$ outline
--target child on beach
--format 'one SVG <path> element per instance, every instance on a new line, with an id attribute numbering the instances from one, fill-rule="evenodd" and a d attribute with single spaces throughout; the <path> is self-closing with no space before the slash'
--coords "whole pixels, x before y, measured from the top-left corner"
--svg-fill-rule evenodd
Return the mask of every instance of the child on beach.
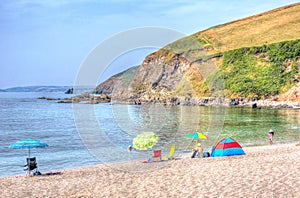
<path id="1" fill-rule="evenodd" d="M 128 151 L 131 153 L 134 149 L 132 145 L 129 145 L 128 147 Z"/>
<path id="2" fill-rule="evenodd" d="M 273 144 L 274 132 L 271 128 L 268 133 L 269 138 L 269 142 L 271 146 Z"/>

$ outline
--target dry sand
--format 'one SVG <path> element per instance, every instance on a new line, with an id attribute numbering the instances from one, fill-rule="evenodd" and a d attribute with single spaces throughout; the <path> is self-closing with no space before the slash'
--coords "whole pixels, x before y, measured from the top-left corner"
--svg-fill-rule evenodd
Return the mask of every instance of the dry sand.
<path id="1" fill-rule="evenodd" d="M 276 145 L 244 148 L 246 155 L 240 156 L 196 159 L 190 159 L 186 158 L 178 160 L 172 160 L 165 162 L 144 163 L 139 162 L 130 162 L 114 165 L 101 165 L 62 171 L 62 175 L 48 176 L 22 177 L 10 177 L 0 178 L 0 197 L 227 197 L 295 197 L 300 198 L 300 147 L 294 144 Z M 137 171 L 141 166 L 147 170 L 143 171 Z"/>

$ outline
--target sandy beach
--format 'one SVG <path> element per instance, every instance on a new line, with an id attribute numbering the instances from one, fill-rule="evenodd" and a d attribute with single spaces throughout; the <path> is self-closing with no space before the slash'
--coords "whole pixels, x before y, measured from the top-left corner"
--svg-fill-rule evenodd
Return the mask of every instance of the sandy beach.
<path id="1" fill-rule="evenodd" d="M 143 163 L 139 161 L 107 165 L 103 165 L 67 170 L 63 170 L 61 175 L 26 177 L 17 177 L 15 176 L 0 178 L 1 197 L 265 197 L 300 197 L 300 146 L 295 146 L 295 144 L 275 144 L 271 146 L 266 146 L 250 147 L 244 148 L 246 155 L 240 156 L 195 159 L 185 158 L 161 162 L 147 163 Z"/>

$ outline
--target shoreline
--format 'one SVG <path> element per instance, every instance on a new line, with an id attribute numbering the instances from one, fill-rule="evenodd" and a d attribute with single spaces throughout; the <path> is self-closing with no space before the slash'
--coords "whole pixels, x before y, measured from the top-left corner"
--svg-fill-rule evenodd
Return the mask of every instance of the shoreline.
<path id="1" fill-rule="evenodd" d="M 265 100 L 253 98 L 236 98 L 214 97 L 205 97 L 201 98 L 191 97 L 182 97 L 160 98 L 153 98 L 149 97 L 143 98 L 136 97 L 136 98 L 132 97 L 128 98 L 115 98 L 112 96 L 108 96 L 112 98 L 112 104 L 126 104 L 135 105 L 156 104 L 170 106 L 215 106 L 238 107 L 262 108 L 287 108 L 300 109 L 300 102 L 296 101 L 280 101 L 269 99 Z"/>
<path id="2" fill-rule="evenodd" d="M 300 109 L 300 101 L 294 100 L 295 101 L 287 100 L 278 100 L 278 97 L 274 97 L 270 99 L 244 98 L 227 98 L 223 96 L 219 97 L 194 97 L 190 96 L 186 97 L 181 96 L 171 97 L 139 96 L 135 95 L 129 96 L 125 96 L 118 94 L 95 94 L 86 92 L 80 95 L 76 95 L 70 98 L 50 98 L 43 96 L 36 98 L 42 100 L 57 100 L 57 103 L 78 103 L 93 104 L 91 105 L 102 103 L 118 104 L 139 105 L 157 104 L 161 105 L 172 106 L 215 106 L 238 107 L 265 108 L 287 108 Z"/>
<path id="3" fill-rule="evenodd" d="M 142 163 L 141 160 L 110 164 L 103 164 L 92 166 L 62 170 L 62 174 L 58 175 L 27 177 L 20 177 L 12 176 L 0 178 L 1 197 L 22 197 L 27 196 L 38 197 L 53 196 L 68 197 L 154 197 L 160 196 L 177 197 L 187 196 L 198 197 L 224 197 L 228 196 L 265 197 L 276 197 L 281 196 L 296 197 L 300 195 L 300 181 L 298 177 L 300 169 L 300 146 L 296 146 L 296 142 L 286 144 L 278 144 L 261 146 L 243 147 L 246 155 L 237 156 L 193 159 L 184 157 L 178 160 L 171 160 L 163 162 Z M 135 171 L 140 167 L 144 169 L 140 171 Z"/>

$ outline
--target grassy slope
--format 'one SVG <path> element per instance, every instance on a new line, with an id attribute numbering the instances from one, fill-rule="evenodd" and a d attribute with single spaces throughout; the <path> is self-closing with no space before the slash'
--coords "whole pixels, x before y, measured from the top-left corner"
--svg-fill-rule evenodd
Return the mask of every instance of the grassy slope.
<path id="1" fill-rule="evenodd" d="M 132 67 L 124 71 L 113 76 L 111 77 L 116 78 L 123 81 L 124 83 L 124 84 L 128 85 L 134 77 L 136 74 L 140 66 L 136 66 Z"/>
<path id="2" fill-rule="evenodd" d="M 251 47 L 241 48 L 224 52 L 223 58 L 223 62 L 219 71 L 220 71 L 227 92 L 227 96 L 232 97 L 247 97 L 251 98 L 256 97 L 268 97 L 286 92 L 299 81 L 299 68 L 300 64 L 298 62 L 300 55 L 300 39 L 296 40 L 288 41 L 266 45 L 259 47 Z"/>
<path id="3" fill-rule="evenodd" d="M 212 59 L 221 71 L 222 78 L 224 76 L 224 57 L 228 59 L 232 59 L 230 53 L 225 53 L 226 56 L 224 56 L 224 52 L 230 51 L 247 47 L 260 46 L 273 46 L 270 44 L 284 41 L 300 39 L 300 3 L 297 3 L 260 14 L 210 28 L 179 40 L 165 47 L 174 52 L 183 53 L 191 61 L 200 60 L 204 60 L 214 54 L 221 54 L 221 57 Z M 293 83 L 298 83 L 291 78 L 291 81 L 285 80 L 286 82 L 280 84 L 281 87 L 277 87 L 276 91 L 269 89 L 270 93 L 264 92 L 260 94 L 249 90 L 249 85 L 238 84 L 237 86 L 241 87 L 240 92 L 234 91 L 230 85 L 234 85 L 236 81 L 244 82 L 245 75 L 248 77 L 248 73 L 243 75 L 237 71 L 236 74 L 230 77 L 234 80 L 222 79 L 227 91 L 225 91 L 227 97 L 247 97 L 272 95 L 275 93 L 283 93 L 293 86 Z M 188 79 L 183 79 L 181 83 L 177 86 L 177 90 L 187 90 L 180 93 L 191 92 L 188 90 L 193 90 L 195 96 L 206 97 L 209 90 L 205 84 L 214 84 L 214 82 L 203 81 L 200 77 L 198 81 L 191 81 L 191 75 L 185 75 Z M 256 55 L 250 54 L 244 55 L 240 53 L 240 58 L 247 58 L 246 65 L 257 68 L 257 74 L 253 73 L 251 75 L 262 76 L 258 73 L 262 70 L 271 70 L 265 72 L 270 73 L 273 67 L 267 68 L 265 67 L 261 68 L 261 63 L 257 60 Z M 269 78 L 270 83 L 266 80 L 258 85 L 256 90 L 267 89 L 267 85 L 275 82 Z M 239 58 L 234 56 L 236 68 L 240 71 L 242 71 L 237 59 Z M 264 59 L 265 64 L 274 65 L 273 60 Z M 281 81 L 282 75 L 277 75 L 275 81 Z M 285 59 L 282 63 L 291 61 L 296 62 L 295 56 L 293 60 Z M 280 53 L 281 48 L 277 49 L 277 53 Z M 276 70 L 281 71 L 280 66 Z M 209 80 L 216 77 L 208 77 Z M 192 58 L 190 54 L 194 55 Z M 185 83 L 188 82 L 189 86 Z"/>
<path id="4" fill-rule="evenodd" d="M 282 41 L 300 39 L 300 3 L 296 3 L 291 5 L 279 8 L 266 12 L 241 19 L 235 21 L 212 27 L 206 30 L 198 32 L 187 37 L 178 40 L 168 45 L 163 49 L 179 54 L 183 53 L 187 54 L 193 51 L 198 51 L 204 48 L 206 55 L 213 54 L 230 50 L 244 47 L 261 46 L 265 44 L 277 43 Z M 155 53 L 161 54 L 167 51 L 164 50 L 159 50 Z"/>
<path id="5" fill-rule="evenodd" d="M 264 13 L 252 16 L 221 25 L 210 28 L 204 31 L 199 32 L 192 35 L 194 37 L 200 40 L 204 40 L 211 44 L 215 52 L 224 51 L 235 49 L 243 47 L 260 46 L 264 44 L 274 43 L 287 40 L 292 40 L 300 38 L 300 3 L 296 3 L 298 4 L 294 4 L 269 11 Z"/>

